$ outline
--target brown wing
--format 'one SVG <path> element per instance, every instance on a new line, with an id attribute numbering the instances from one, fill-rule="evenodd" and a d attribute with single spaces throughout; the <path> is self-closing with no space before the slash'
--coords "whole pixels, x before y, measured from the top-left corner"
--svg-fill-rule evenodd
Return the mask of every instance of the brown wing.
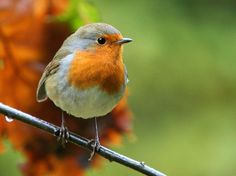
<path id="1" fill-rule="evenodd" d="M 50 76 L 56 73 L 58 69 L 60 64 L 59 59 L 53 59 L 47 66 L 45 69 L 43 74 L 38 84 L 36 96 L 38 102 L 42 102 L 46 100 L 47 98 L 47 94 L 45 88 L 45 82 L 49 76 Z"/>
<path id="2" fill-rule="evenodd" d="M 36 97 L 38 102 L 42 102 L 46 100 L 47 99 L 47 95 L 45 87 L 45 82 L 49 76 L 53 75 L 54 74 L 58 71 L 60 63 L 60 60 L 64 58 L 68 55 L 71 54 L 70 50 L 65 46 L 63 47 L 64 43 L 61 48 L 58 50 L 53 59 L 47 66 L 45 69 L 43 74 L 39 82 L 37 89 Z"/>

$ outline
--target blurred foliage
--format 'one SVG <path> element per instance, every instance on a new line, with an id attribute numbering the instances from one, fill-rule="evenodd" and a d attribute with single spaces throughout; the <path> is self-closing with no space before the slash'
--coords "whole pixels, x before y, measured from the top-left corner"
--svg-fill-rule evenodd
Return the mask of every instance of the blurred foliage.
<path id="1" fill-rule="evenodd" d="M 0 2 L 0 65 L 0 101 L 20 110 L 48 121 L 54 124 L 61 125 L 61 110 L 54 105 L 51 101 L 46 101 L 42 103 L 36 102 L 35 94 L 37 85 L 40 78 L 45 67 L 51 60 L 58 49 L 67 36 L 73 32 L 71 28 L 70 21 L 60 21 L 60 15 L 68 6 L 69 1 L 65 0 L 41 0 L 37 1 L 27 0 L 5 0 Z M 101 163 L 101 159 L 96 154 L 91 162 L 88 162 L 89 152 L 68 142 L 65 149 L 58 143 L 54 137 L 31 126 L 15 120 L 9 124 L 0 114 L 0 149 L 1 155 L 0 163 L 11 160 L 13 153 L 7 154 L 3 152 L 5 147 L 2 143 L 4 139 L 7 139 L 14 149 L 24 156 L 24 162 L 20 161 L 17 168 L 16 165 L 11 171 L 10 175 L 19 175 L 16 168 L 20 170 L 23 175 L 32 176 L 50 175 L 65 176 L 84 175 L 87 168 L 96 167 Z M 132 115 L 130 111 L 126 99 L 126 95 L 113 110 L 103 117 L 98 118 L 99 134 L 101 145 L 117 145 L 121 143 L 121 138 L 122 134 L 130 134 L 132 127 Z M 74 25 L 79 25 L 88 23 L 95 19 L 97 13 L 94 7 L 85 1 L 71 1 L 76 8 L 69 9 L 68 13 L 81 15 L 71 17 Z M 94 119 L 85 120 L 80 118 L 73 118 L 68 114 L 64 114 L 67 126 L 70 130 L 80 135 L 90 139 L 94 138 Z M 13 164 L 5 163 L 0 165 L 0 176 L 10 173 L 6 171 L 17 161 L 11 163 Z M 3 167 L 9 164 L 9 167 Z M 7 145 L 8 149 L 11 147 Z"/>
<path id="2" fill-rule="evenodd" d="M 133 38 L 134 42 L 124 47 L 125 62 L 129 72 L 130 103 L 135 114 L 135 133 L 138 139 L 132 143 L 127 140 L 123 146 L 115 150 L 137 159 L 142 160 L 169 175 L 178 176 L 184 175 L 193 176 L 219 176 L 223 175 L 232 176 L 236 175 L 235 165 L 236 161 L 236 107 L 236 47 L 236 13 L 235 8 L 236 4 L 234 0 L 155 0 L 126 1 L 92 0 L 101 13 L 103 21 L 111 24 L 118 28 L 124 36 Z M 88 176 L 103 175 L 107 176 L 134 175 L 140 175 L 133 171 L 113 163 L 108 162 L 99 170 L 90 169 Z"/>
<path id="3" fill-rule="evenodd" d="M 6 147 L 7 152 L 1 153 L 0 159 L 1 167 L 0 165 L 1 172 L 1 176 L 7 176 L 12 175 L 10 176 L 20 175 L 19 172 L 19 168 L 15 166 L 18 166 L 20 162 L 21 164 L 23 161 L 23 156 L 13 148 L 12 149 L 12 145 L 9 142 L 5 141 L 4 142 L 4 147 Z"/>
<path id="4" fill-rule="evenodd" d="M 68 22 L 71 26 L 73 30 L 77 30 L 77 28 L 85 23 L 96 22 L 97 22 L 101 19 L 100 15 L 97 10 L 97 9 L 94 5 L 89 2 L 85 0 L 70 0 L 68 7 L 63 14 L 60 15 L 56 17 L 56 19 L 62 22 Z"/>
<path id="5" fill-rule="evenodd" d="M 171 0 L 163 1 L 157 0 L 125 1 L 111 2 L 107 0 L 99 1 L 94 1 L 97 7 L 102 10 L 102 17 L 104 21 L 112 24 L 120 29 L 123 35 L 134 39 L 133 43 L 125 46 L 124 52 L 126 65 L 129 73 L 130 103 L 134 112 L 135 120 L 134 129 L 138 139 L 133 143 L 126 143 L 119 151 L 137 159 L 142 160 L 164 172 L 168 175 L 178 176 L 183 175 L 193 176 L 224 175 L 231 176 L 236 175 L 235 163 L 236 159 L 236 107 L 236 68 L 236 20 L 235 1 L 229 0 L 206 0 Z M 91 171 L 91 175 L 139 175 L 132 171 L 108 163 L 100 172 Z"/>

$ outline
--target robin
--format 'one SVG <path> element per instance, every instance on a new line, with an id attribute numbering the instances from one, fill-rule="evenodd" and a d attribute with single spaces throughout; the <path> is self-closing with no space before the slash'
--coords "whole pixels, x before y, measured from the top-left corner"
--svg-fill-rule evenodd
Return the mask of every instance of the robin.
<path id="1" fill-rule="evenodd" d="M 93 157 L 95 150 L 98 150 L 100 146 L 98 132 L 96 117 L 103 116 L 112 111 L 124 94 L 126 86 L 128 82 L 127 70 L 123 62 L 122 55 L 123 44 L 133 41 L 129 38 L 124 38 L 117 29 L 110 25 L 102 23 L 93 23 L 81 27 L 74 33 L 67 38 L 59 49 L 50 63 L 46 67 L 39 82 L 37 90 L 37 101 L 40 102 L 44 101 L 48 98 L 54 102 L 54 104 L 69 114 L 78 117 L 86 119 L 91 118 L 95 118 L 95 128 L 96 134 L 92 144 L 93 150 L 89 159 Z M 67 129 L 64 124 L 64 117 L 62 113 L 62 123 L 59 133 L 59 137 L 64 145 L 69 135 Z"/>

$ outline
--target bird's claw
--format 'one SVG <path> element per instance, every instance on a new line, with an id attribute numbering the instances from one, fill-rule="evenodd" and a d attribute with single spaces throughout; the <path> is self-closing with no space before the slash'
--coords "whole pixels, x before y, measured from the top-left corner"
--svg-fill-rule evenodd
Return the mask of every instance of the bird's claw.
<path id="1" fill-rule="evenodd" d="M 68 128 L 62 125 L 58 130 L 56 133 L 58 137 L 57 136 L 57 141 L 59 141 L 64 148 L 66 146 L 64 145 L 68 142 L 67 139 L 68 139 L 70 135 L 69 136 Z"/>
<path id="2" fill-rule="evenodd" d="M 91 151 L 90 156 L 88 160 L 91 161 L 96 151 L 98 151 L 101 146 L 99 140 L 93 139 L 92 139 L 88 142 L 88 146 L 89 144 L 92 148 L 92 153 Z"/>

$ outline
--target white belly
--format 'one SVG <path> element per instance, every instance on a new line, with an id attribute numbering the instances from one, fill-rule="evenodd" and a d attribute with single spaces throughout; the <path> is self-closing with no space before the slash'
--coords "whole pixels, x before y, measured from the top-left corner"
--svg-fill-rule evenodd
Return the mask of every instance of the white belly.
<path id="1" fill-rule="evenodd" d="M 100 89 L 98 86 L 83 90 L 70 86 L 67 81 L 65 76 L 68 71 L 69 64 L 72 59 L 72 54 L 66 58 L 62 60 L 63 64 L 62 63 L 57 73 L 49 77 L 46 82 L 46 91 L 48 96 L 54 103 L 57 106 L 68 113 L 76 117 L 91 118 L 105 115 L 111 111 L 115 106 L 121 98 L 124 92 L 125 84 L 121 89 L 119 93 L 111 95 Z"/>

